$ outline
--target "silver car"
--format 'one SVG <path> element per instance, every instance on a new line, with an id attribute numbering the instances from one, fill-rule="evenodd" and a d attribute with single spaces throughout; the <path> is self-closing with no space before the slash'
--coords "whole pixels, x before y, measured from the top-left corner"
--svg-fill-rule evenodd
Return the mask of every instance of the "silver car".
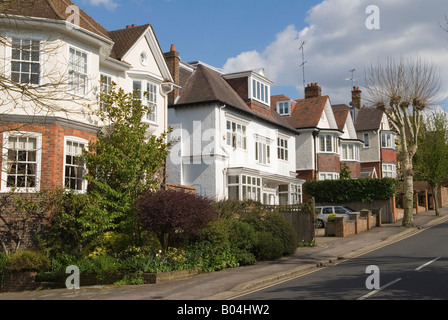
<path id="1" fill-rule="evenodd" d="M 348 218 L 348 214 L 353 213 L 359 213 L 359 211 L 356 211 L 346 206 L 341 205 L 337 206 L 336 205 L 334 206 L 318 206 L 316 207 L 317 215 L 316 224 L 316 228 L 324 228 L 326 223 L 327 223 L 328 217 L 329 215 L 334 213 L 338 216 L 347 216 Z"/>

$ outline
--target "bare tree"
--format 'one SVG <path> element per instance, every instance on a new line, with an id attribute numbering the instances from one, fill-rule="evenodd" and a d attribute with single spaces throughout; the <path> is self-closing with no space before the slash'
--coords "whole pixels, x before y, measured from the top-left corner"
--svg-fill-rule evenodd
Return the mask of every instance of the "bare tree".
<path id="1" fill-rule="evenodd" d="M 387 116 L 391 124 L 399 135 L 400 142 L 399 159 L 401 171 L 404 181 L 404 215 L 402 224 L 405 228 L 414 226 L 413 217 L 414 172 L 413 165 L 413 158 L 418 148 L 418 137 L 423 122 L 422 111 L 436 104 L 441 81 L 440 75 L 434 66 L 423 61 L 419 58 L 406 60 L 402 59 L 397 60 L 389 58 L 385 64 L 380 63 L 376 66 L 372 66 L 366 70 L 365 86 L 368 94 L 366 100 L 371 106 L 382 110 Z"/>

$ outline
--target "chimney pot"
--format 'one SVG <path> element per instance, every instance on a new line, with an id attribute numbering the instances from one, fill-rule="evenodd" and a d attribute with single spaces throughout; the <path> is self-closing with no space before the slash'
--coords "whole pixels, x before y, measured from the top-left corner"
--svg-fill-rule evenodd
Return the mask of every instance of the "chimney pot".
<path id="1" fill-rule="evenodd" d="M 354 89 L 352 93 L 352 106 L 356 109 L 361 109 L 362 99 L 362 92 L 359 87 L 354 87 Z"/>
<path id="2" fill-rule="evenodd" d="M 129 25 L 127 25 L 126 28 L 131 28 L 131 26 Z"/>
<path id="3" fill-rule="evenodd" d="M 305 89 L 305 99 L 315 98 L 318 97 L 322 96 L 322 91 L 317 82 L 315 83 L 308 84 L 308 85 Z"/>
<path id="4" fill-rule="evenodd" d="M 172 52 L 176 52 L 177 51 L 175 46 L 176 45 L 172 44 L 170 50 Z"/>
<path id="5" fill-rule="evenodd" d="M 137 27 L 137 25 L 136 24 L 132 24 L 132 27 Z"/>

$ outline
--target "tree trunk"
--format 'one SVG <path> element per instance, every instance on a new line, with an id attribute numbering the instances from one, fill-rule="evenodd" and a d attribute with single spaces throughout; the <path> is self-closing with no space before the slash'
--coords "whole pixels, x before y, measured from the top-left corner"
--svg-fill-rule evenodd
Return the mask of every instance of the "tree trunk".
<path id="1" fill-rule="evenodd" d="M 432 185 L 432 188 L 434 200 L 435 212 L 436 216 L 439 216 L 440 214 L 439 209 L 438 192 L 439 187 L 438 184 L 434 184 L 436 185 Z"/>
<path id="2" fill-rule="evenodd" d="M 404 123 L 401 132 L 401 140 L 402 144 L 401 157 L 402 170 L 404 181 L 404 215 L 402 223 L 402 226 L 408 228 L 414 227 L 413 215 L 414 187 L 414 176 L 412 158 L 413 157 L 412 148 L 408 146 L 406 139 Z"/>
<path id="3" fill-rule="evenodd" d="M 402 226 L 405 227 L 409 228 L 414 226 L 413 215 L 414 208 L 413 207 L 414 194 L 413 181 L 413 176 L 408 174 L 404 176 L 404 215 L 402 223 Z"/>

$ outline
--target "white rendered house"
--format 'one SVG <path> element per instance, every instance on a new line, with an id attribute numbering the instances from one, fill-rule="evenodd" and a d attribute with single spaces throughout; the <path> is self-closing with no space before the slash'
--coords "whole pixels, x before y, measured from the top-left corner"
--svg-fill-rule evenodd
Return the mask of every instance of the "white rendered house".
<path id="1" fill-rule="evenodd" d="M 236 200 L 254 200 L 270 205 L 279 205 L 302 203 L 302 185 L 304 181 L 296 178 L 295 140 L 297 133 L 270 105 L 270 82 L 262 70 L 225 74 L 219 70 L 199 62 L 188 64 L 178 61 L 179 82 L 182 88 L 169 106 L 168 122 L 173 129 L 170 137 L 173 146 L 167 162 L 167 181 L 171 183 L 195 187 L 198 194 L 217 200 L 229 199 Z"/>

